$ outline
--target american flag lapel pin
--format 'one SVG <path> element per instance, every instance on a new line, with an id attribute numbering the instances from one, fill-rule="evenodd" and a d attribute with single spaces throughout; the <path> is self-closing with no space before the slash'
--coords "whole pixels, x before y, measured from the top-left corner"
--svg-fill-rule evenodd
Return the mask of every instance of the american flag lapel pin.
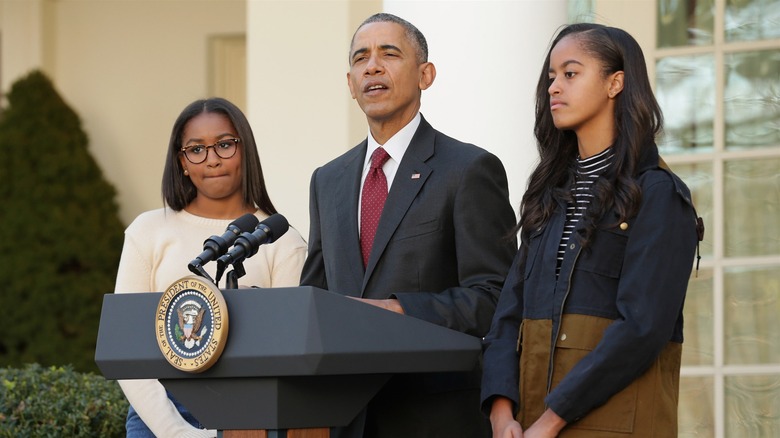
<path id="1" fill-rule="evenodd" d="M 421 173 L 414 173 L 411 175 L 411 179 L 419 179 L 421 175 L 419 174 Z"/>

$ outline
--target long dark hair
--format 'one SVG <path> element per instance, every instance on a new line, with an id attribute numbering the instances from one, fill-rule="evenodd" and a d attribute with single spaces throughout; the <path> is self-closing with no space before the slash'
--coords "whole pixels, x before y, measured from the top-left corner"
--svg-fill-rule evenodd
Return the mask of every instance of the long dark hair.
<path id="1" fill-rule="evenodd" d="M 541 161 L 531 175 L 527 189 L 522 200 L 518 228 L 522 241 L 527 243 L 531 233 L 545 226 L 557 207 L 557 200 L 571 200 L 568 189 L 574 179 L 578 149 L 575 131 L 558 129 L 554 125 L 550 108 L 549 81 L 548 69 L 553 48 L 565 37 L 576 38 L 583 50 L 601 62 L 603 77 L 618 71 L 624 71 L 624 89 L 616 96 L 614 117 L 616 130 L 613 146 L 614 156 L 612 164 L 605 175 L 593 187 L 594 197 L 583 219 L 587 222 L 581 244 L 586 245 L 596 227 L 596 223 L 608 209 L 614 208 L 618 214 L 620 222 L 637 214 L 641 201 L 641 189 L 635 179 L 640 158 L 645 148 L 653 143 L 663 124 L 662 114 L 651 88 L 641 47 L 631 35 L 621 29 L 595 24 L 580 23 L 565 26 L 552 42 L 541 71 L 536 93 L 535 124 L 534 132 Z"/>
<path id="2" fill-rule="evenodd" d="M 169 142 L 162 182 L 162 195 L 165 203 L 173 210 L 180 211 L 186 207 L 197 195 L 197 189 L 189 178 L 185 177 L 179 159 L 182 143 L 183 132 L 186 125 L 192 118 L 204 113 L 218 113 L 226 116 L 235 128 L 240 139 L 239 147 L 242 147 L 242 186 L 243 202 L 248 206 L 256 206 L 268 215 L 273 214 L 277 212 L 271 201 L 267 192 L 256 144 L 251 127 L 243 112 L 236 106 L 224 98 L 210 98 L 193 102 L 186 107 L 177 118 L 173 126 Z"/>

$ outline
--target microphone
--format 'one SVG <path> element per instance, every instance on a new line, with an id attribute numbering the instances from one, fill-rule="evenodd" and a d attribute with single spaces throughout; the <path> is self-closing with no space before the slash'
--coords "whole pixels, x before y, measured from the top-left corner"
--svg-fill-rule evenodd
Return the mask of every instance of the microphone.
<path id="1" fill-rule="evenodd" d="M 226 231 L 222 236 L 212 236 L 205 241 L 203 245 L 204 251 L 188 264 L 188 266 L 191 272 L 200 275 L 202 272 L 201 266 L 207 263 L 226 253 L 228 249 L 239 236 L 242 233 L 253 230 L 259 221 L 254 214 L 248 213 L 233 221 L 227 226 Z"/>
<path id="2" fill-rule="evenodd" d="M 255 255 L 262 244 L 272 243 L 288 231 L 289 225 L 285 217 L 280 214 L 274 214 L 269 217 L 258 224 L 254 231 L 250 232 L 245 232 L 236 238 L 233 248 L 228 252 L 217 259 L 217 277 L 219 280 L 227 265 L 240 263 L 245 259 Z"/>

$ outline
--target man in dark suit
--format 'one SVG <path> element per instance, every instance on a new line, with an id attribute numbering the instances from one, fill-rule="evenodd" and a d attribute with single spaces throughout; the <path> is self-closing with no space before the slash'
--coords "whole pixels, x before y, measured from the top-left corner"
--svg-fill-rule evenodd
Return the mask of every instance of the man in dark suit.
<path id="1" fill-rule="evenodd" d="M 499 159 L 483 149 L 457 141 L 437 131 L 419 114 L 421 93 L 431 85 L 437 73 L 433 64 L 427 61 L 427 43 L 417 27 L 391 14 L 378 14 L 368 18 L 354 33 L 350 50 L 350 69 L 347 75 L 350 92 L 366 115 L 370 131 L 367 139 L 343 155 L 316 170 L 311 178 L 309 254 L 303 269 L 301 283 L 343 294 L 391 310 L 480 337 L 487 333 L 502 285 L 516 250 L 516 240 L 511 236 L 516 217 L 509 202 L 506 173 Z M 349 427 L 332 430 L 332 437 L 490 437 L 490 426 L 479 410 L 479 369 L 471 373 L 446 373 L 423 375 L 399 375 L 393 378 Z M 385 155 L 385 163 L 372 161 L 377 150 Z"/>

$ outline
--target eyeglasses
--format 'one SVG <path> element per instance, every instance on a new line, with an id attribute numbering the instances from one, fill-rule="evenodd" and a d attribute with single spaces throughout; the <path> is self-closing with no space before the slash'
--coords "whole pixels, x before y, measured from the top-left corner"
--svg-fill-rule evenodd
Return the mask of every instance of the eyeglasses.
<path id="1" fill-rule="evenodd" d="M 209 148 L 213 148 L 215 153 L 219 158 L 226 159 L 232 158 L 236 153 L 238 144 L 241 140 L 238 138 L 226 138 L 219 141 L 212 145 L 202 145 L 198 144 L 180 148 L 181 151 L 192 164 L 199 164 L 203 162 L 207 159 Z"/>

